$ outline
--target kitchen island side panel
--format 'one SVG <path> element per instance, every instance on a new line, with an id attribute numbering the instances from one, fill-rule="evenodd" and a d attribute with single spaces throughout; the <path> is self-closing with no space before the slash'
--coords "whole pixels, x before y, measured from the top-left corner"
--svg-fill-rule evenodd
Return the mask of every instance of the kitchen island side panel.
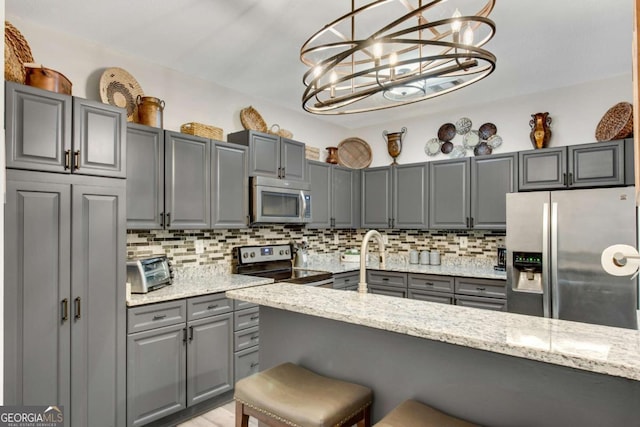
<path id="1" fill-rule="evenodd" d="M 373 422 L 376 422 L 403 400 L 413 398 L 451 414 L 484 425 L 499 426 L 569 426 L 637 425 L 640 421 L 640 381 L 605 375 L 450 344 L 362 326 L 261 306 L 260 311 L 261 333 L 260 366 L 262 370 L 289 361 L 311 369 L 321 374 L 362 384 L 374 389 Z"/>

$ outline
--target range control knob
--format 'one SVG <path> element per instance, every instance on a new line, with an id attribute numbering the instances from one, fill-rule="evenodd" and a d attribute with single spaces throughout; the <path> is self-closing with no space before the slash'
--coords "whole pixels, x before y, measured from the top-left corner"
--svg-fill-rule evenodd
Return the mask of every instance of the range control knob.
<path id="1" fill-rule="evenodd" d="M 254 258 L 255 256 L 255 252 L 251 252 L 250 255 L 251 258 Z"/>
<path id="2" fill-rule="evenodd" d="M 287 254 L 289 254 L 289 250 L 287 249 L 285 250 L 285 254 L 289 255 Z"/>
<path id="3" fill-rule="evenodd" d="M 279 253 L 281 255 L 285 254 L 284 253 L 284 250 L 280 250 Z"/>
<path id="4" fill-rule="evenodd" d="M 244 257 L 242 258 L 247 258 L 248 257 L 248 253 L 246 252 L 244 252 L 242 256 Z"/>

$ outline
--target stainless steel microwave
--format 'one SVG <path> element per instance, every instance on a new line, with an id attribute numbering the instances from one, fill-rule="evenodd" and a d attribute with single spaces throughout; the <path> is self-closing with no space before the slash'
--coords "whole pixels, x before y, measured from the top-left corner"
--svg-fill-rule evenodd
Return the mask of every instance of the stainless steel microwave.
<path id="1" fill-rule="evenodd" d="M 311 221 L 311 203 L 310 186 L 309 182 L 279 179 L 261 176 L 250 177 L 251 195 L 251 223 L 298 223 L 303 224 Z"/>

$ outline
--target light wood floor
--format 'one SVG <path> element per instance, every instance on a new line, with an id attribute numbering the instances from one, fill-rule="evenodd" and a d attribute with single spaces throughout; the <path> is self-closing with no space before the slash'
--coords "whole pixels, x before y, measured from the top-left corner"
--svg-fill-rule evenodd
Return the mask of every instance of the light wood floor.
<path id="1" fill-rule="evenodd" d="M 226 404 L 208 412 L 200 416 L 178 425 L 178 427 L 235 427 L 235 401 L 232 401 Z M 258 423 L 254 418 L 250 418 L 249 427 L 258 427 Z"/>

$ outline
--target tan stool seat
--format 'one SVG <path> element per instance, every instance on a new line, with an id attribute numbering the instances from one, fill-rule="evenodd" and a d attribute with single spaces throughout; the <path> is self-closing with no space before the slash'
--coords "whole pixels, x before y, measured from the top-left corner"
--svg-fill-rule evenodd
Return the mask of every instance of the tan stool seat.
<path id="1" fill-rule="evenodd" d="M 291 363 L 285 363 L 240 380 L 236 384 L 234 397 L 236 401 L 236 426 L 244 425 L 238 419 L 238 411 L 243 418 L 248 419 L 247 413 L 270 425 L 285 425 L 307 427 L 318 427 L 341 426 L 346 422 L 362 422 L 362 426 L 370 426 L 369 411 L 372 400 L 372 391 L 367 387 L 322 376 Z M 267 415 L 266 419 L 255 414 Z"/>
<path id="2" fill-rule="evenodd" d="M 381 420 L 373 426 L 375 427 L 477 427 L 477 425 L 449 415 L 414 400 L 407 400 L 396 407 Z"/>

